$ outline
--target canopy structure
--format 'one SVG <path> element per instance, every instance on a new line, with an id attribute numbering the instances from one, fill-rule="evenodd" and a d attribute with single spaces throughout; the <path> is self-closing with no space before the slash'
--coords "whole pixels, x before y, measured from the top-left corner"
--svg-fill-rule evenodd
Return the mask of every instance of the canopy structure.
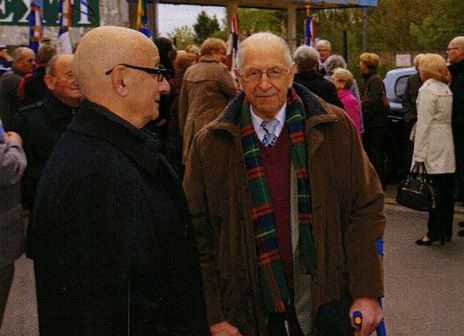
<path id="1" fill-rule="evenodd" d="M 308 2 L 307 0 L 245 0 L 228 1 L 226 0 L 158 0 L 159 3 L 172 4 L 208 5 L 209 6 L 226 6 L 230 3 L 235 2 L 240 7 L 245 7 L 269 9 L 287 9 L 291 6 L 295 6 L 298 9 L 305 9 Z M 312 9 L 332 9 L 339 8 L 362 7 L 376 7 L 378 0 L 311 0 L 310 3 Z"/>
<path id="2" fill-rule="evenodd" d="M 287 10 L 288 20 L 288 43 L 292 51 L 296 49 L 296 10 L 308 10 L 308 3 L 311 10 L 332 9 L 377 7 L 378 0 L 292 0 L 154 0 L 155 2 L 165 4 L 201 5 L 214 6 L 225 6 L 227 9 L 228 27 L 230 27 L 232 13 L 237 11 L 238 7 L 269 9 L 280 9 Z"/>

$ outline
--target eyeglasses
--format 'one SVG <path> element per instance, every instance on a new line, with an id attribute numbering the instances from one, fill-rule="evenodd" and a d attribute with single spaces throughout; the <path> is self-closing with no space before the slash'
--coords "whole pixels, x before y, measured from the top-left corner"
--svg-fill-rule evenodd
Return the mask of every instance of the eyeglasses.
<path id="1" fill-rule="evenodd" d="M 289 69 L 284 68 L 280 67 L 275 67 L 265 70 L 251 68 L 243 72 L 239 72 L 241 78 L 246 82 L 259 81 L 262 77 L 265 73 L 269 80 L 278 80 L 282 78 L 288 73 Z"/>
<path id="2" fill-rule="evenodd" d="M 446 51 L 448 52 L 452 50 L 459 49 L 458 47 L 450 47 L 452 48 L 447 48 Z"/>
<path id="3" fill-rule="evenodd" d="M 122 63 L 116 65 L 111 69 L 105 72 L 105 76 L 111 74 L 116 66 L 120 65 L 133 69 L 140 70 L 152 75 L 156 75 L 157 76 L 157 80 L 158 82 L 162 82 L 165 77 L 166 79 L 169 73 L 169 71 L 168 70 L 164 68 L 164 66 L 160 64 L 157 68 L 152 68 L 135 66 L 127 64 Z"/>

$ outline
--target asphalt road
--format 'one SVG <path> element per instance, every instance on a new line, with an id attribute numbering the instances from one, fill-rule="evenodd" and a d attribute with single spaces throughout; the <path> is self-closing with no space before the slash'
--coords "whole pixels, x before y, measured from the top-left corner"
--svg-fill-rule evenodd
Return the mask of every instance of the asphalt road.
<path id="1" fill-rule="evenodd" d="M 393 205 L 392 199 L 387 199 L 386 206 L 387 222 L 385 236 L 385 255 L 384 259 L 386 296 L 384 302 L 387 332 L 388 336 L 464 336 L 464 238 L 454 237 L 452 242 L 443 246 L 420 247 L 415 245 L 414 241 L 423 235 L 426 229 L 426 214 L 412 211 Z M 38 336 L 32 268 L 31 262 L 24 257 L 17 261 L 17 271 L 4 322 L 0 336 Z M 460 208 L 455 216 L 455 223 L 464 219 L 464 213 Z"/>

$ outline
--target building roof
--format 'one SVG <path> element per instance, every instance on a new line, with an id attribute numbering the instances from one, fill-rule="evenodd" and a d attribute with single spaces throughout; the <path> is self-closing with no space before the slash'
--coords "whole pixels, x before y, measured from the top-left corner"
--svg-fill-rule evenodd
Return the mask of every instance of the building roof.
<path id="1" fill-rule="evenodd" d="M 306 9 L 307 0 L 237 0 L 238 6 L 241 7 L 257 8 L 276 9 L 286 9 L 291 5 L 295 6 L 299 9 Z M 376 7 L 378 0 L 310 0 L 311 9 L 331 9 L 338 8 L 361 7 Z M 219 6 L 226 6 L 229 1 L 225 0 L 158 0 L 159 3 L 170 4 L 198 5 Z"/>

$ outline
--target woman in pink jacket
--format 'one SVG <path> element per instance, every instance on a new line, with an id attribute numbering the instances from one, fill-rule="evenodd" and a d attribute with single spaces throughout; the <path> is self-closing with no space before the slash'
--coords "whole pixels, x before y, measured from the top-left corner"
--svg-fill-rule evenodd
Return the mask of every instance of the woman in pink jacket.
<path id="1" fill-rule="evenodd" d="M 358 134 L 360 134 L 361 126 L 360 103 L 352 94 L 350 89 L 352 85 L 353 81 L 353 76 L 350 71 L 342 68 L 338 68 L 333 71 L 332 77 L 332 81 L 337 89 L 337 93 L 338 97 L 344 106 L 344 110 L 353 122 Z"/>

